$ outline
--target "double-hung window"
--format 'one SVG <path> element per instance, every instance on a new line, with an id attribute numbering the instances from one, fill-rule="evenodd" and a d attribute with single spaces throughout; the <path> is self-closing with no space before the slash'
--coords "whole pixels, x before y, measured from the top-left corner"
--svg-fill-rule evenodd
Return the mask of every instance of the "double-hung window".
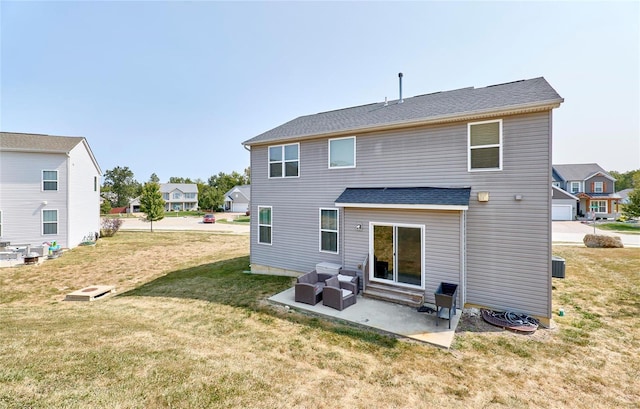
<path id="1" fill-rule="evenodd" d="M 299 177 L 299 143 L 294 144 L 269 146 L 269 178 L 292 177 Z"/>
<path id="2" fill-rule="evenodd" d="M 338 209 L 320 209 L 320 252 L 338 253 L 338 231 L 339 227 L 338 213 Z"/>
<path id="3" fill-rule="evenodd" d="M 468 123 L 468 171 L 481 171 L 502 170 L 502 119 L 472 123 Z"/>
<path id="4" fill-rule="evenodd" d="M 596 201 L 591 201 L 591 210 L 596 212 L 599 213 L 607 213 L 607 201 L 605 200 L 594 200 Z"/>
<path id="5" fill-rule="evenodd" d="M 603 182 L 594 182 L 594 187 L 593 189 L 594 193 L 603 193 L 604 189 Z"/>
<path id="6" fill-rule="evenodd" d="M 328 144 L 328 152 L 329 150 L 328 158 L 329 162 L 327 166 L 331 169 L 342 168 L 352 168 L 356 167 L 356 139 L 355 135 L 350 137 L 329 139 Z"/>
<path id="7" fill-rule="evenodd" d="M 163 200 L 168 201 L 169 199 L 169 193 L 163 193 L 162 196 L 163 196 Z"/>
<path id="8" fill-rule="evenodd" d="M 43 221 L 42 231 L 43 235 L 54 235 L 58 233 L 58 210 L 42 210 L 42 223 Z"/>
<path id="9" fill-rule="evenodd" d="M 175 199 L 180 199 L 182 198 L 182 194 L 179 192 L 174 192 L 172 196 L 174 200 Z"/>
<path id="10" fill-rule="evenodd" d="M 272 206 L 258 206 L 258 228 L 259 232 L 258 237 L 258 243 L 265 244 L 272 244 Z"/>
<path id="11" fill-rule="evenodd" d="M 43 181 L 42 187 L 43 191 L 58 191 L 58 172 L 55 170 L 43 170 L 42 175 L 42 183 Z"/>
<path id="12" fill-rule="evenodd" d="M 580 189 L 580 182 L 571 182 L 571 193 L 579 193 Z"/>

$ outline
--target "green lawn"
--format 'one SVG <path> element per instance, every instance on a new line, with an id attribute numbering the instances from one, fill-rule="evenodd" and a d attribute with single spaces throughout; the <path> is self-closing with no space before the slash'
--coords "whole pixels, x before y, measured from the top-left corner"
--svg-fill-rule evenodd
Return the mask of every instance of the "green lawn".
<path id="1" fill-rule="evenodd" d="M 112 238 L 100 239 L 95 247 L 79 247 L 41 265 L 0 270 L 0 404 L 0 408 L 319 408 L 328 407 L 376 408 L 581 408 L 636 407 L 640 399 L 640 317 L 640 260 L 635 249 L 592 249 L 556 246 L 553 253 L 566 259 L 566 279 L 553 279 L 553 309 L 564 308 L 565 316 L 554 316 L 554 326 L 527 336 L 505 331 L 464 315 L 451 350 L 395 339 L 372 331 L 271 305 L 265 298 L 293 285 L 293 278 L 248 274 L 248 236 L 201 232 L 119 232 Z M 91 284 L 116 284 L 118 295 L 89 303 L 61 301 L 66 293 Z"/>
<path id="2" fill-rule="evenodd" d="M 623 223 L 617 222 L 615 223 L 597 223 L 596 227 L 600 229 L 619 232 L 629 234 L 640 234 L 640 223 Z"/>

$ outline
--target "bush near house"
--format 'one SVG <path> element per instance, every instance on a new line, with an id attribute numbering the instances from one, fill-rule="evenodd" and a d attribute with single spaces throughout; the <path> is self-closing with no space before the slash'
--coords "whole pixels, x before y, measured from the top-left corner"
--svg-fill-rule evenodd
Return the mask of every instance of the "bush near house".
<path id="1" fill-rule="evenodd" d="M 123 220 L 118 218 L 103 218 L 102 220 L 100 234 L 101 237 L 111 237 L 115 235 L 115 233 L 119 230 L 123 223 Z"/>

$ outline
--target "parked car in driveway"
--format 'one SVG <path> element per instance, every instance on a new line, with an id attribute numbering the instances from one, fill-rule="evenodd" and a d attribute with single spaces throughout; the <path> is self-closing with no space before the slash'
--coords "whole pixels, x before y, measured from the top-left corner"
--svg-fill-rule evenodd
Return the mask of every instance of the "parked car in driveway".
<path id="1" fill-rule="evenodd" d="M 215 223 L 216 219 L 214 214 L 205 214 L 203 218 L 203 223 Z"/>

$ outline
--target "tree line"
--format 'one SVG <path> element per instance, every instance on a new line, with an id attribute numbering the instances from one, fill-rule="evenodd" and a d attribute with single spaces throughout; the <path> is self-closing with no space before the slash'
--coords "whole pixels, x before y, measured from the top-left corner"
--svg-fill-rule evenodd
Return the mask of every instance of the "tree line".
<path id="1" fill-rule="evenodd" d="M 156 184 L 159 190 L 160 180 L 156 173 L 152 173 L 148 180 L 143 183 L 136 180 L 133 172 L 127 167 L 118 166 L 105 172 L 101 193 L 104 200 L 100 210 L 102 214 L 108 213 L 111 208 L 128 206 L 132 199 L 143 196 L 143 193 L 151 194 L 154 190 L 144 189 L 147 184 Z M 216 210 L 224 204 L 224 194 L 237 185 L 245 185 L 250 183 L 250 168 L 246 168 L 242 173 L 235 171 L 228 174 L 223 172 L 210 176 L 206 182 L 199 178 L 195 179 L 180 177 L 170 177 L 168 183 L 181 183 L 196 184 L 198 189 L 198 208 L 205 210 Z"/>

